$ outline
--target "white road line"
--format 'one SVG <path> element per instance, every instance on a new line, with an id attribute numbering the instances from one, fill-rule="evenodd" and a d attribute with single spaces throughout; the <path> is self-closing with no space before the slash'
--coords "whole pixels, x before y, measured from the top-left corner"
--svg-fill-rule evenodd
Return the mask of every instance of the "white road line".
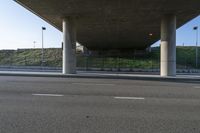
<path id="1" fill-rule="evenodd" d="M 72 83 L 70 84 L 79 85 L 91 85 L 104 86 L 114 86 L 116 84 L 103 84 L 91 83 Z"/>
<path id="2" fill-rule="evenodd" d="M 61 97 L 65 95 L 57 94 L 31 94 L 34 96 L 40 96 L 53 97 Z"/>
<path id="3" fill-rule="evenodd" d="M 129 100 L 145 100 L 145 98 L 141 97 L 113 97 L 116 99 Z"/>
<path id="4" fill-rule="evenodd" d="M 194 86 L 194 88 L 200 89 L 200 86 Z"/>

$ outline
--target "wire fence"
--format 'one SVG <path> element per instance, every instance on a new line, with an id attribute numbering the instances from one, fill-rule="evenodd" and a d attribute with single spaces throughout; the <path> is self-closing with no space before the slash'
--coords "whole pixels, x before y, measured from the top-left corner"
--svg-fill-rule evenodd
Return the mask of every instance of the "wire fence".
<path id="1" fill-rule="evenodd" d="M 152 48 L 152 52 L 144 54 L 143 56 L 121 57 L 115 57 L 93 56 L 89 56 L 81 54 L 77 54 L 77 68 L 84 70 L 112 70 L 119 71 L 123 70 L 132 71 L 140 69 L 156 70 L 158 71 L 160 67 L 160 49 L 161 48 L 157 47 L 156 48 Z M 0 65 L 3 66 L 35 66 L 58 67 L 62 67 L 62 50 L 57 48 L 58 49 L 45 49 L 44 52 L 44 61 L 42 61 L 41 56 L 41 49 L 34 49 L 8 50 L 0 51 Z M 177 59 L 176 57 L 177 65 L 177 69 L 188 69 L 186 70 L 195 69 L 200 69 L 200 61 L 199 56 L 197 59 L 198 63 L 197 65 L 196 58 L 196 48 L 194 47 L 177 47 Z M 198 49 L 198 50 L 200 54 L 200 50 Z"/>
<path id="2" fill-rule="evenodd" d="M 159 69 L 159 61 L 148 59 L 140 59 L 134 58 L 136 59 L 125 58 L 101 57 L 77 57 L 77 67 L 81 67 L 87 69 L 85 70 L 89 70 L 93 68 L 98 68 L 102 70 L 115 70 L 128 69 L 132 70 L 135 69 Z"/>

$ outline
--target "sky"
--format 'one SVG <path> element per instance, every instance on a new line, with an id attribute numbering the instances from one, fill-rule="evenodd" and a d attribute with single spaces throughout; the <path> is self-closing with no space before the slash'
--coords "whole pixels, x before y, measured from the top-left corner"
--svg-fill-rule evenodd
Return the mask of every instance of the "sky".
<path id="1" fill-rule="evenodd" d="M 59 48 L 61 47 L 62 37 L 62 33 L 58 30 L 40 18 L 21 6 L 12 0 L 0 0 L 0 49 L 8 49 L 29 48 L 41 48 L 41 28 L 42 26 L 46 27 L 46 31 L 44 31 L 44 47 L 47 48 Z M 177 45 L 183 45 L 183 43 L 186 45 L 195 45 L 196 39 L 196 33 L 193 29 L 194 26 L 199 26 L 199 30 L 200 28 L 200 16 L 199 16 L 178 29 L 177 32 Z M 154 46 L 158 46 L 160 42 L 158 42 L 154 44 Z M 36 42 L 34 47 L 34 41 Z"/>

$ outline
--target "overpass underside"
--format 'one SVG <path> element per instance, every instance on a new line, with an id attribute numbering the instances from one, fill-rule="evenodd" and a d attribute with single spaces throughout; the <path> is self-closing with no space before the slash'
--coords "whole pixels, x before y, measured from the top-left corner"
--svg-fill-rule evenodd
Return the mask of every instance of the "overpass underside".
<path id="1" fill-rule="evenodd" d="M 87 48 L 93 50 L 109 50 L 144 49 L 146 48 L 161 38 L 161 76 L 176 76 L 176 29 L 195 17 L 200 13 L 200 0 L 125 0 L 64 0 L 15 0 L 20 4 L 39 16 L 63 32 L 63 41 L 64 45 L 63 50 L 63 73 L 76 73 L 75 45 L 78 42 Z"/>

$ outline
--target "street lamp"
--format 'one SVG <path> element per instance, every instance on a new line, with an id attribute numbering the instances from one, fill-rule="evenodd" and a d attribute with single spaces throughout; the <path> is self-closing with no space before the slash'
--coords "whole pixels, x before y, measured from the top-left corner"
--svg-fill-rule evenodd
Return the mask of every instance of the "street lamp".
<path id="1" fill-rule="evenodd" d="M 33 53 L 34 57 L 33 58 L 34 64 L 35 62 L 35 49 L 36 45 L 35 44 L 38 42 L 34 41 L 33 40 L 34 46 Z"/>
<path id="2" fill-rule="evenodd" d="M 198 68 L 198 26 L 196 26 L 192 29 L 196 31 L 196 68 Z"/>
<path id="3" fill-rule="evenodd" d="M 35 48 L 36 41 L 32 42 L 34 43 L 34 50 Z"/>
<path id="4" fill-rule="evenodd" d="M 46 27 L 42 27 L 42 57 L 41 61 L 42 59 L 42 64 L 41 64 L 43 67 L 44 59 L 44 38 L 43 31 L 46 30 Z"/>

